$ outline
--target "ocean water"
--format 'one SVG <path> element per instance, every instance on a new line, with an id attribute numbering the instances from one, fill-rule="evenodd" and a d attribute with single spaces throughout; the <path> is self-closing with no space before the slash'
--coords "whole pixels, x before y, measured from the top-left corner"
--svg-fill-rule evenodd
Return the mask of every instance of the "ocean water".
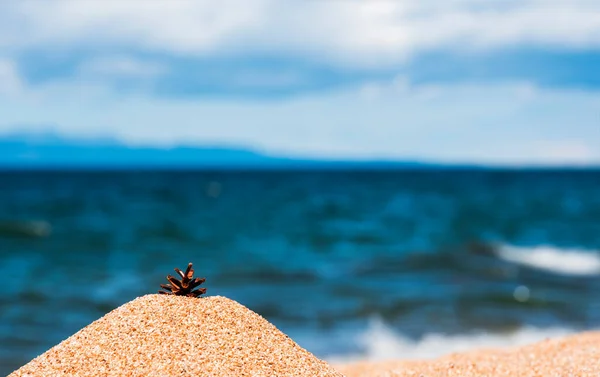
<path id="1" fill-rule="evenodd" d="M 155 293 L 167 275 L 193 261 L 197 276 L 206 276 L 208 295 L 226 295 L 264 316 L 308 350 L 333 362 L 362 359 L 425 358 L 476 347 L 513 345 L 600 327 L 600 171 L 470 171 L 261 171 L 6 172 L 0 173 L 0 273 L 3 278 L 3 293 L 0 297 L 0 375 L 11 372 L 104 314 L 142 294 Z"/>

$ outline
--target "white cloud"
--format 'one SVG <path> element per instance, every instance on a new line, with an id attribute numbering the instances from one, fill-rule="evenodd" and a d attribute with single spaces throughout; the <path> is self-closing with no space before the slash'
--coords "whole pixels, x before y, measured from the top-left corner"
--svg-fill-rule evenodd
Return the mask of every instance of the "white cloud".
<path id="1" fill-rule="evenodd" d="M 10 20 L 20 20 L 5 25 L 5 32 L 0 33 L 4 38 L 4 44 L 18 47 L 22 44 L 40 47 L 50 43 L 67 48 L 74 46 L 85 47 L 88 43 L 101 46 L 105 44 L 172 51 L 192 51 L 196 53 L 214 49 L 226 40 L 228 35 L 242 33 L 251 25 L 260 21 L 261 7 L 262 1 L 237 1 L 225 0 L 218 3 L 206 1 L 178 0 L 170 1 L 132 1 L 108 0 L 104 1 L 86 0 L 56 0 L 40 2 L 27 0 L 22 2 L 10 4 L 3 4 L 3 18 Z M 12 37 L 10 31 L 19 31 L 18 37 Z"/>
<path id="2" fill-rule="evenodd" d="M 1 131 L 18 124 L 55 124 L 58 130 L 70 134 L 111 135 L 132 144 L 170 145 L 180 143 L 238 144 L 256 147 L 279 154 L 313 156 L 333 158 L 387 158 L 436 160 L 450 162 L 471 162 L 517 164 L 528 163 L 554 163 L 600 164 L 600 156 L 595 146 L 600 145 L 600 129 L 598 125 L 598 110 L 600 106 L 600 93 L 592 91 L 540 89 L 526 83 L 510 83 L 490 85 L 440 85 L 433 87 L 419 87 L 399 78 L 390 83 L 373 83 L 376 93 L 367 97 L 362 87 L 278 100 L 188 99 L 156 98 L 135 96 L 117 97 L 108 92 L 86 88 L 62 86 L 47 86 L 34 92 L 0 98 Z"/>
<path id="3" fill-rule="evenodd" d="M 520 45 L 525 46 L 576 48 L 600 46 L 600 2 L 589 0 L 564 0 L 482 1 L 476 0 L 418 1 L 398 0 L 382 1 L 334 0 L 324 1 L 234 0 L 212 1 L 184 0 L 162 1 L 78 0 L 31 1 L 22 0 L 0 4 L 0 46 L 10 49 L 59 47 L 67 49 L 127 47 L 147 51 L 192 55 L 230 54 L 247 52 L 301 55 L 338 64 L 376 66 L 395 63 L 423 50 L 445 48 L 470 50 Z"/>

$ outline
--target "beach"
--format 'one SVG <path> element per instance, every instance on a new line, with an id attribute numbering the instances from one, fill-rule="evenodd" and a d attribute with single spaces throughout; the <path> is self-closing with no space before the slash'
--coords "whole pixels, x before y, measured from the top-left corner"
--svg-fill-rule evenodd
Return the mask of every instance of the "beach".
<path id="1" fill-rule="evenodd" d="M 110 312 L 9 375 L 9 377 L 58 376 L 92 376 L 97 377 L 120 376 L 307 376 L 342 377 L 425 376 L 596 376 L 600 375 L 600 332 L 588 332 L 565 338 L 549 340 L 515 349 L 478 350 L 448 355 L 435 360 L 407 361 L 394 360 L 372 363 L 367 362 L 336 365 L 330 365 L 296 344 L 292 339 L 262 317 L 237 302 L 220 296 L 197 298 L 153 294 L 140 297 Z"/>
<path id="2" fill-rule="evenodd" d="M 109 0 L 0 1 L 0 277 L 0 377 L 121 376 L 568 376 L 600 376 L 596 345 L 600 339 L 600 68 L 600 19 L 600 0 L 443 1 Z M 195 278 L 180 272 L 193 263 Z"/>

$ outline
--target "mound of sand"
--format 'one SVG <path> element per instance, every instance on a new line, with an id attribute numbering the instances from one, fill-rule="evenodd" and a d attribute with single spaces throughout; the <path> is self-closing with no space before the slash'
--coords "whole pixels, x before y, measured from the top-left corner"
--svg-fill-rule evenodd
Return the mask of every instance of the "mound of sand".
<path id="1" fill-rule="evenodd" d="M 343 376 L 326 363 L 302 348 L 262 317 L 236 302 L 223 297 L 193 298 L 154 294 L 138 298 L 112 311 L 14 372 L 8 377 L 27 376 L 237 376 Z"/>
<path id="2" fill-rule="evenodd" d="M 411 361 L 364 362 L 337 366 L 337 369 L 349 377 L 408 377 L 425 376 L 429 377 L 454 376 L 471 377 L 475 376 L 496 377 L 546 377 L 557 376 L 600 377 L 600 332 L 589 332 L 558 339 L 549 340 L 519 348 L 499 350 L 477 350 L 472 352 L 452 354 L 435 360 Z"/>

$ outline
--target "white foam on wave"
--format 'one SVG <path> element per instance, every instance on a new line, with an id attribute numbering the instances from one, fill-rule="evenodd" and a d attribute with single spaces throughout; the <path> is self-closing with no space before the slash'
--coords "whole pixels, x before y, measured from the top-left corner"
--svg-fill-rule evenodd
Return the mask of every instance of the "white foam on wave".
<path id="1" fill-rule="evenodd" d="M 521 346 L 548 339 L 558 338 L 574 333 L 574 330 L 562 328 L 553 328 L 543 329 L 531 327 L 524 327 L 513 332 L 504 333 L 477 332 L 455 335 L 451 335 L 435 333 L 427 334 L 419 340 L 414 340 L 397 333 L 380 319 L 376 318 L 371 320 L 367 330 L 356 339 L 364 351 L 359 354 L 327 357 L 327 361 L 333 364 L 340 364 L 358 361 L 405 360 L 414 359 L 429 359 L 439 357 L 456 352 L 463 352 L 478 349 L 494 349 Z"/>
<path id="2" fill-rule="evenodd" d="M 504 245 L 499 248 L 498 252 L 498 256 L 502 259 L 509 262 L 562 274 L 571 275 L 595 275 L 600 274 L 600 254 L 598 251 L 579 249 L 566 249 L 549 246 L 539 246 L 531 248 Z"/>

